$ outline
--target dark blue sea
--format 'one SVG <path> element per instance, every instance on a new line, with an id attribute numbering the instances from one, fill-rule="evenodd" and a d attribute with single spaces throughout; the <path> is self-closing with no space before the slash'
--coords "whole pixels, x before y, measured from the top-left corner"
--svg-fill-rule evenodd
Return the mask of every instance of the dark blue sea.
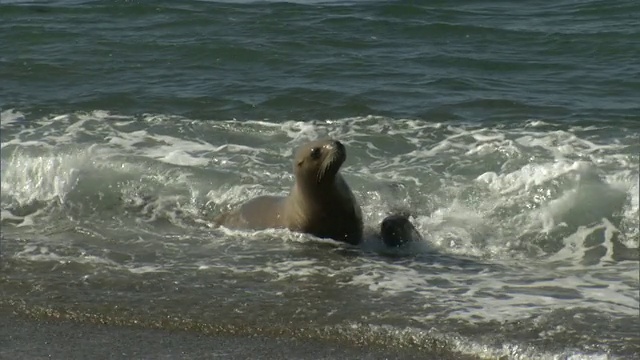
<path id="1" fill-rule="evenodd" d="M 636 359 L 640 351 L 639 309 L 640 3 L 632 0 L 488 1 L 160 1 L 0 0 L 1 221 L 0 256 L 0 359 L 70 358 L 225 358 Z M 295 147 L 325 136 L 345 143 L 348 157 L 341 171 L 362 206 L 365 225 L 374 228 L 394 209 L 406 209 L 425 241 L 391 250 L 372 237 L 357 247 L 284 230 L 244 231 L 213 227 L 212 217 L 260 194 L 286 195 L 293 183 L 292 158 Z M 199 347 L 175 352 L 171 340 L 195 335 Z M 130 339 L 137 353 L 113 350 L 118 339 Z M 75 340 L 49 340 L 77 330 Z M 71 324 L 58 331 L 57 323 Z"/>

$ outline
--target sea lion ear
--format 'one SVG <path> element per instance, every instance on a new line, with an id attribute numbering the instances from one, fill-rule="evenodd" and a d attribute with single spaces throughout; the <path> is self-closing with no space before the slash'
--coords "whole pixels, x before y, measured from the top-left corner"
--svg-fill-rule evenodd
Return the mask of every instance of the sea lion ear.
<path id="1" fill-rule="evenodd" d="M 301 161 L 298 161 L 296 165 L 299 167 L 302 166 L 303 162 L 304 164 L 304 160 L 299 160 Z"/>

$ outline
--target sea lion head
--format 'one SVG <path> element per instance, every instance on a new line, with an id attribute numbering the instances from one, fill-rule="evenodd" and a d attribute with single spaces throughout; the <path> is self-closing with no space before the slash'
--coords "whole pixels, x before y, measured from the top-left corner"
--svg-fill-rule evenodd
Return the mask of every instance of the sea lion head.
<path id="1" fill-rule="evenodd" d="M 380 231 L 381 229 L 381 236 L 385 244 L 390 247 L 400 247 L 407 243 L 421 240 L 421 236 L 409 219 L 407 215 L 403 214 L 395 214 L 387 217 L 382 221 Z"/>
<path id="2" fill-rule="evenodd" d="M 294 173 L 298 182 L 311 185 L 333 184 L 340 168 L 346 159 L 346 150 L 344 146 L 341 142 L 331 139 L 313 141 L 302 146 L 297 150 L 294 162 Z"/>

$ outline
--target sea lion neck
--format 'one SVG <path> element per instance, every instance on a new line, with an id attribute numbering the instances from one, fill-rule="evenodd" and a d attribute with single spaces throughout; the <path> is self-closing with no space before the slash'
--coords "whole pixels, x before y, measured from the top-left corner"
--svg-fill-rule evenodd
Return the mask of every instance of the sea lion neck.
<path id="1" fill-rule="evenodd" d="M 330 194 L 337 190 L 337 181 L 336 176 L 332 175 L 328 175 L 322 180 L 324 181 L 318 182 L 315 178 L 301 179 L 297 180 L 293 190 L 300 193 L 305 195 L 307 197 L 315 198 L 321 201 Z"/>

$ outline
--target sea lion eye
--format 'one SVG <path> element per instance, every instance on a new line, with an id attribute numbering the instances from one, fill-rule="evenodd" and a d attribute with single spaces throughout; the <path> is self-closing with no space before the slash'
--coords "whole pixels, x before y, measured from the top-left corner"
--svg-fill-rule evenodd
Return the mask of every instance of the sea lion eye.
<path id="1" fill-rule="evenodd" d="M 311 149 L 310 155 L 312 159 L 318 159 L 320 157 L 321 153 L 321 149 L 319 147 L 315 147 Z"/>

